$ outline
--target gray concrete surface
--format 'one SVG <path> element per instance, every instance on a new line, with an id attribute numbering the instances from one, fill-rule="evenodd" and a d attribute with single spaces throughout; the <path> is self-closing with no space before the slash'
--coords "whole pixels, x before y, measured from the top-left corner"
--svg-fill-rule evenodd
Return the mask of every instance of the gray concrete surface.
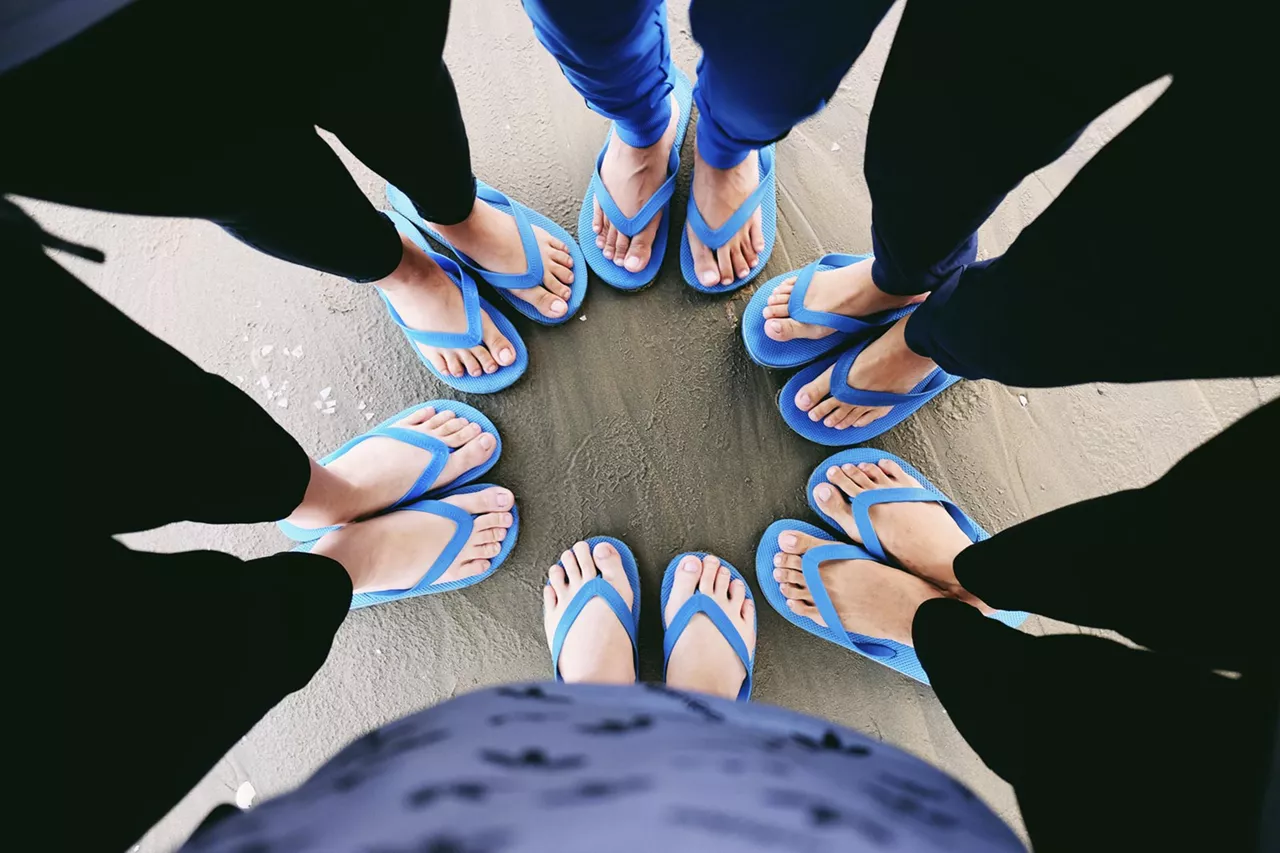
<path id="1" fill-rule="evenodd" d="M 802 485 L 828 449 L 808 444 L 786 429 L 773 403 L 784 376 L 753 366 L 739 342 L 739 318 L 752 289 L 727 298 L 705 298 L 683 285 L 673 250 L 655 287 L 638 295 L 620 295 L 595 280 L 580 316 L 558 330 L 519 324 L 532 354 L 530 372 L 515 388 L 493 397 L 471 399 L 499 424 L 507 450 L 489 479 L 516 491 L 523 521 L 519 546 L 498 575 L 473 589 L 358 612 L 343 625 L 326 665 L 306 689 L 288 698 L 247 735 L 140 845 L 144 851 L 167 851 L 180 843 L 208 809 L 249 781 L 262 799 L 289 789 L 345 743 L 376 725 L 483 685 L 549 676 L 538 594 L 546 567 L 568 542 L 596 532 L 623 536 L 639 555 L 644 579 L 643 676 L 660 675 L 658 578 L 670 555 L 690 547 L 715 551 L 751 574 L 755 544 L 766 525 L 781 516 L 808 517 Z M 204 222 L 132 218 L 30 204 L 49 229 L 108 251 L 104 268 L 66 258 L 65 263 L 125 311 L 207 368 L 240 384 L 310 451 L 320 455 L 367 427 L 366 412 L 381 418 L 415 402 L 452 394 L 418 363 L 370 290 L 260 255 Z M 1279 391 L 1277 382 L 1228 381 L 1026 390 L 982 382 L 960 384 L 877 443 L 922 468 L 987 527 L 995 530 L 1075 500 L 1150 482 L 1194 445 Z M 607 124 L 588 111 L 535 40 L 517 1 L 456 4 L 447 54 L 468 119 L 476 174 L 571 228 Z M 1015 826 L 1020 826 L 1013 794 L 968 748 L 929 689 L 801 632 L 761 606 L 756 699 L 827 717 L 914 752 L 965 780 Z M 895 9 L 824 114 L 802 125 L 780 145 L 778 248 L 761 282 L 827 251 L 868 251 L 870 205 L 860 166 L 868 114 L 897 16 Z M 1092 154 L 1156 96 L 1159 83 L 1103 116 L 1061 161 L 1024 181 L 982 232 L 984 254 L 999 254 Z M 182 524 L 128 538 L 132 546 L 156 550 L 215 548 L 252 558 L 287 545 L 271 524 L 221 528 Z M 681 9 L 672 32 L 677 63 L 692 75 L 698 56 Z M 383 181 L 342 151 L 361 187 L 381 206 Z M 224 636 L 228 656 L 270 655 L 253 636 Z M 166 412 L 159 388 L 154 410 L 132 413 L 141 421 L 201 414 Z M 312 407 L 325 387 L 338 404 L 330 416 Z M 1078 630 L 1032 617 L 1028 631 Z M 210 447 L 205 462 L 216 466 L 219 448 Z"/>

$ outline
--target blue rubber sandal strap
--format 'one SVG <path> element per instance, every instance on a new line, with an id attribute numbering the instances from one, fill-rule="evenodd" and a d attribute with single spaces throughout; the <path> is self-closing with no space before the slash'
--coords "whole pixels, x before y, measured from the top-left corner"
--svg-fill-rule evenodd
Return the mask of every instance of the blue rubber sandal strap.
<path id="1" fill-rule="evenodd" d="M 411 496 L 423 493 L 434 483 L 448 462 L 451 450 L 445 443 L 434 437 L 412 430 L 392 425 L 378 428 L 352 438 L 332 453 L 320 460 L 320 465 L 327 465 L 344 455 L 357 445 L 369 439 L 377 437 L 386 437 L 425 450 L 431 454 L 431 460 L 408 490 L 390 505 L 398 504 Z"/>
<path id="2" fill-rule="evenodd" d="M 713 251 L 719 249 L 740 231 L 768 195 L 774 192 L 774 175 L 772 153 L 766 148 L 759 151 L 761 165 L 765 170 L 765 175 L 756 188 L 726 222 L 717 228 L 711 228 L 704 219 L 692 194 L 690 194 L 687 210 L 687 220 L 702 243 Z"/>
<path id="3" fill-rule="evenodd" d="M 815 274 L 821 265 L 844 267 L 855 261 L 851 255 L 835 253 L 825 255 L 803 268 L 798 274 L 788 301 L 788 314 L 791 319 L 801 323 L 824 326 L 845 333 L 854 333 L 869 328 L 873 325 L 856 318 L 824 311 L 810 309 L 804 306 L 805 297 Z"/>
<path id="4" fill-rule="evenodd" d="M 899 393 L 858 389 L 848 385 L 848 375 L 855 359 L 872 341 L 868 340 L 846 351 L 834 362 L 830 384 L 830 395 L 839 401 L 852 405 L 872 407 L 890 407 L 909 402 L 932 395 L 932 382 L 940 374 L 940 368 L 936 368 L 920 385 L 923 390 L 906 393 Z"/>
<path id="5" fill-rule="evenodd" d="M 481 344 L 483 340 L 480 301 L 476 285 L 460 266 L 451 259 L 433 252 L 427 253 L 461 290 L 467 322 L 467 331 L 460 333 L 436 332 L 413 329 L 406 324 L 380 288 L 378 292 L 385 304 L 392 319 L 412 342 L 434 347 L 450 349 L 467 349 Z"/>
<path id="6" fill-rule="evenodd" d="M 638 647 L 633 616 L 631 611 L 615 588 L 601 576 L 597 576 L 581 587 L 570 602 L 562 616 L 552 640 L 552 657 L 554 670 L 557 681 L 562 681 L 558 666 L 559 659 L 565 639 L 575 620 L 587 603 L 596 598 L 602 598 L 621 622 L 631 641 L 636 659 L 638 673 Z"/>
<path id="7" fill-rule="evenodd" d="M 710 619 L 720 633 L 730 645 L 742 663 L 747 673 L 744 689 L 749 685 L 752 666 L 752 657 L 739 632 L 721 606 L 712 598 L 696 590 L 689 600 L 685 602 L 668 625 L 664 633 L 664 677 L 671 653 L 686 627 L 696 614 L 703 613 Z"/>
<path id="8" fill-rule="evenodd" d="M 608 145 L 598 155 L 596 166 L 591 181 L 592 190 L 605 216 L 614 227 L 628 237 L 632 237 L 644 229 L 663 209 L 674 193 L 681 159 L 674 147 L 669 157 L 668 176 L 666 180 L 633 217 L 628 217 L 622 213 L 604 185 L 600 170 Z"/>
<path id="9" fill-rule="evenodd" d="M 491 272 L 455 247 L 451 247 L 462 260 L 477 271 L 492 286 L 499 289 L 525 289 L 541 286 L 545 274 L 536 235 L 530 222 L 520 206 L 498 190 L 478 182 L 476 194 L 479 199 L 504 208 L 515 219 L 527 266 L 526 271 L 519 273 L 503 273 Z"/>
<path id="10" fill-rule="evenodd" d="M 405 506 L 400 509 L 423 512 L 445 518 L 454 522 L 456 526 L 454 532 L 443 551 L 414 588 L 429 586 L 445 573 L 465 546 L 470 536 L 474 525 L 473 516 L 461 508 L 447 502 L 434 500 L 424 500 Z"/>
<path id="11" fill-rule="evenodd" d="M 962 531 L 973 541 L 978 541 L 980 531 L 968 517 L 952 502 L 927 489 L 912 487 L 866 490 L 853 497 L 849 502 L 857 530 L 867 552 L 880 562 L 890 561 L 870 519 L 869 511 L 872 506 L 882 503 L 923 502 L 941 504 Z"/>
<path id="12" fill-rule="evenodd" d="M 827 627 L 837 635 L 837 642 L 851 649 L 856 645 L 847 638 L 848 631 L 843 625 L 838 612 L 825 588 L 820 571 L 821 564 L 828 561 L 847 559 L 869 559 L 868 553 L 855 545 L 840 543 L 834 543 L 809 549 L 802 557 L 802 570 L 809 592 Z"/>

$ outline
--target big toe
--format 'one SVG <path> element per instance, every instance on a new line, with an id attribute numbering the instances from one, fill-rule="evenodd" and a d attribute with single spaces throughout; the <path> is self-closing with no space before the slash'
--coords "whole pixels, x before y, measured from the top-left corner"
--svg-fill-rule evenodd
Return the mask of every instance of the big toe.
<path id="1" fill-rule="evenodd" d="M 615 583 L 619 580 L 626 581 L 625 572 L 620 554 L 614 546 L 607 542 L 599 542 L 592 548 L 592 554 L 597 568 L 608 581 Z"/>
<path id="2" fill-rule="evenodd" d="M 628 249 L 624 265 L 627 270 L 634 273 L 643 270 L 650 262 L 652 250 L 651 241 L 644 235 L 638 235 L 631 243 Z"/>
<path id="3" fill-rule="evenodd" d="M 765 327 L 765 333 L 767 337 L 776 341 L 783 342 L 791 340 L 797 337 L 798 329 L 798 325 L 795 320 L 787 319 L 771 319 L 766 322 Z"/>
<path id="4" fill-rule="evenodd" d="M 702 560 L 693 555 L 685 555 L 678 564 L 668 602 L 667 622 L 671 619 L 680 606 L 690 599 L 697 588 L 703 572 Z"/>
<path id="5" fill-rule="evenodd" d="M 466 472 L 483 464 L 491 458 L 496 448 L 496 439 L 491 433 L 482 433 L 466 442 L 463 446 L 451 453 L 446 464 L 432 486 L 434 488 L 450 483 Z"/>
<path id="6" fill-rule="evenodd" d="M 802 386 L 795 396 L 795 405 L 803 411 L 809 411 L 822 400 L 827 397 L 830 391 L 830 380 L 833 370 L 829 368 L 813 380 Z"/>
<path id="7" fill-rule="evenodd" d="M 514 494 L 509 490 L 502 487 L 492 486 L 478 491 L 448 496 L 442 500 L 456 506 L 473 515 L 478 515 L 484 513 L 509 511 L 514 505 Z"/>
<path id="8" fill-rule="evenodd" d="M 843 520 L 851 515 L 850 507 L 840 492 L 834 485 L 824 482 L 815 486 L 813 494 L 816 502 L 822 510 L 832 517 Z"/>

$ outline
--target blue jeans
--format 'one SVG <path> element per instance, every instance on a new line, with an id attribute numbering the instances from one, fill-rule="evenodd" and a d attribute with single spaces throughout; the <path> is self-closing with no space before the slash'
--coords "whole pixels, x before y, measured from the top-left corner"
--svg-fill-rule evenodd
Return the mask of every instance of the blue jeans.
<path id="1" fill-rule="evenodd" d="M 689 8 L 693 35 L 703 49 L 694 95 L 700 115 L 697 131 L 698 152 L 714 168 L 728 168 L 739 164 L 750 152 L 785 137 L 796 123 L 822 110 L 891 4 L 886 0 L 853 0 L 841 3 L 788 5 L 783 15 L 778 4 L 761 0 L 693 0 Z M 670 120 L 671 60 L 664 0 L 523 0 L 537 36 L 593 110 L 617 122 L 619 136 L 628 144 L 642 148 L 658 141 Z"/>

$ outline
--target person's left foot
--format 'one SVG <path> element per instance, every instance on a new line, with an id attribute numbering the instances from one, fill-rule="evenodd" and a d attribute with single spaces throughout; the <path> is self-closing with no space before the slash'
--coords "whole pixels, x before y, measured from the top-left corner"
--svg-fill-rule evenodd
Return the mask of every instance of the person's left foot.
<path id="1" fill-rule="evenodd" d="M 853 318 L 861 318 L 924 301 L 928 294 L 898 296 L 884 292 L 875 285 L 871 274 L 873 260 L 869 258 L 848 266 L 814 272 L 803 305 L 810 310 L 837 314 Z M 799 339 L 820 339 L 835 333 L 835 328 L 797 321 L 790 317 L 789 303 L 797 278 L 793 276 L 782 281 L 769 298 L 762 312 L 765 319 L 764 331 L 768 338 L 781 342 Z"/>
<path id="2" fill-rule="evenodd" d="M 886 553 L 909 571 L 936 586 L 945 594 L 975 606 L 988 615 L 995 611 L 961 586 L 953 567 L 955 557 L 972 543 L 940 503 L 918 502 L 877 503 L 868 509 L 871 522 Z M 892 488 L 920 488 L 921 484 L 892 460 L 885 459 L 876 464 L 868 463 L 833 466 L 826 471 L 827 482 L 818 484 L 812 494 L 820 508 L 837 521 L 851 540 L 861 544 L 863 540 L 845 496 L 852 498 L 864 492 Z"/>
<path id="3" fill-rule="evenodd" d="M 470 216 L 462 222 L 454 225 L 429 224 L 455 247 L 466 254 L 485 270 L 497 273 L 523 273 L 529 268 L 515 219 L 477 197 Z M 510 290 L 509 292 L 532 305 L 548 317 L 562 317 L 566 314 L 574 280 L 573 261 L 566 245 L 538 226 L 533 225 L 544 269 L 543 283 L 540 287 Z"/>
<path id="4" fill-rule="evenodd" d="M 746 676 L 746 671 L 740 659 L 713 622 L 704 613 L 697 613 L 686 625 L 668 659 L 666 681 L 669 686 L 735 699 Z M 711 597 L 721 608 L 738 631 L 748 650 L 754 653 L 756 639 L 753 602 L 747 598 L 744 581 L 734 579 L 717 557 L 709 555 L 703 558 L 686 556 L 679 565 L 663 619 L 667 626 L 696 590 Z"/>
<path id="5" fill-rule="evenodd" d="M 705 222 L 713 228 L 723 226 L 759 184 L 759 153 L 753 150 L 741 163 L 728 169 L 717 169 L 709 165 L 696 152 L 692 186 L 692 195 Z M 756 265 L 765 248 L 761 209 L 757 208 L 746 225 L 723 246 L 714 251 L 701 242 L 691 225 L 687 225 L 688 238 L 698 280 L 705 286 L 732 285 L 736 280 L 746 277 Z"/>
<path id="6" fill-rule="evenodd" d="M 908 347 L 905 340 L 905 325 L 911 319 L 909 315 L 899 320 L 884 334 L 865 348 L 856 358 L 849 370 L 847 382 L 851 387 L 862 390 L 909 393 L 938 366 L 933 361 L 917 354 Z M 842 402 L 829 395 L 834 364 L 798 391 L 794 401 L 797 408 L 807 413 L 810 420 L 838 430 L 865 426 L 889 413 L 892 407 L 858 406 Z"/>
<path id="7" fill-rule="evenodd" d="M 839 616 L 844 630 L 872 637 L 890 639 L 908 646 L 912 646 L 912 623 L 918 607 L 929 599 L 942 597 L 942 593 L 932 585 L 909 573 L 867 560 L 832 560 L 820 564 L 823 585 Z M 827 626 L 815 603 L 802 571 L 802 556 L 811 549 L 832 543 L 797 531 L 783 531 L 779 535 L 773 575 L 792 612 Z"/>

